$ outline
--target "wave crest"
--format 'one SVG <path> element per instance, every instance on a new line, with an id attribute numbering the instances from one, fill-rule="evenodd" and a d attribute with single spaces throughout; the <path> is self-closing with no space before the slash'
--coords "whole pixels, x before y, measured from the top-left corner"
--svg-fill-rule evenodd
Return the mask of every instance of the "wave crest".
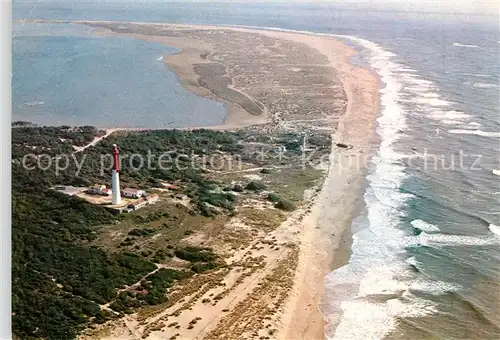
<path id="1" fill-rule="evenodd" d="M 489 230 L 494 234 L 498 236 L 500 236 L 500 226 L 494 225 L 495 224 L 490 224 L 489 226 Z"/>
<path id="2" fill-rule="evenodd" d="M 475 45 L 467 44 L 455 43 L 457 42 L 453 43 L 453 46 L 460 47 L 476 48 L 479 48 L 479 46 Z"/>
<path id="3" fill-rule="evenodd" d="M 479 130 L 475 130 L 457 129 L 452 129 L 447 131 L 450 133 L 455 134 L 464 134 L 475 135 L 485 137 L 489 137 L 500 138 L 500 132 L 491 132 Z"/>

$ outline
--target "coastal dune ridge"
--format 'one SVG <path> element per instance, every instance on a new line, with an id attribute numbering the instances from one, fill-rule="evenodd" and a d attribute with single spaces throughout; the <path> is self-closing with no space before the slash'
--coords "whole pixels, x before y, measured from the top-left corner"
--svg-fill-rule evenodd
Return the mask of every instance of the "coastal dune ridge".
<path id="1" fill-rule="evenodd" d="M 357 53 L 333 35 L 309 32 L 256 27 L 165 24 L 100 21 L 65 21 L 49 20 L 53 22 L 81 24 L 97 28 L 96 34 L 119 35 L 163 43 L 181 50 L 177 53 L 163 56 L 162 60 L 171 68 L 185 88 L 201 96 L 223 102 L 229 113 L 223 125 L 208 127 L 216 129 L 234 129 L 253 127 L 266 131 L 303 131 L 313 135 L 315 131 L 330 131 L 332 136 L 330 161 L 322 184 L 315 194 L 309 193 L 304 206 L 296 210 L 274 233 L 277 237 L 297 245 L 297 259 L 288 261 L 281 255 L 267 260 L 263 269 L 252 277 L 252 282 L 229 292 L 227 297 L 229 313 L 220 313 L 219 308 L 196 302 L 189 313 L 193 315 L 212 315 L 199 322 L 205 326 L 196 333 L 188 331 L 181 337 L 198 339 L 228 336 L 236 330 L 241 335 L 257 332 L 253 318 L 260 318 L 258 312 L 239 315 L 238 306 L 244 302 L 247 311 L 256 310 L 263 301 L 254 295 L 266 275 L 278 270 L 282 262 L 292 271 L 291 282 L 283 288 L 290 291 L 280 307 L 274 325 L 277 331 L 268 336 L 279 339 L 325 339 L 325 317 L 322 311 L 322 300 L 324 296 L 324 277 L 333 269 L 341 267 L 349 261 L 351 240 L 349 225 L 362 208 L 367 168 L 353 160 L 372 155 L 379 142 L 375 130 L 380 103 L 380 81 L 373 71 L 353 66 L 348 59 Z M 142 334 L 148 339 L 162 338 L 161 329 L 155 329 L 147 334 L 141 333 L 149 324 L 156 324 L 162 314 L 138 322 L 136 313 L 125 317 L 125 322 L 107 326 L 106 335 L 84 334 L 82 338 L 132 339 Z M 30 20 L 42 23 L 47 20 Z M 345 149 L 337 145 L 349 145 Z"/>

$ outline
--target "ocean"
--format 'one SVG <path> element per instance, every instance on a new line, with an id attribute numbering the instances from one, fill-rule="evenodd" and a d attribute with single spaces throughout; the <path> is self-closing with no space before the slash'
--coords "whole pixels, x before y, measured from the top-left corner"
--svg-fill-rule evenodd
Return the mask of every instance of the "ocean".
<path id="1" fill-rule="evenodd" d="M 352 61 L 378 73 L 382 80 L 381 107 L 377 130 L 380 142 L 369 168 L 364 195 L 365 208 L 353 222 L 351 256 L 348 263 L 333 270 L 326 278 L 322 309 L 328 321 L 326 334 L 329 339 L 500 339 L 500 178 L 495 170 L 500 169 L 500 119 L 499 115 L 500 37 L 497 17 L 487 16 L 430 14 L 364 10 L 360 7 L 348 9 L 322 4 L 259 4 L 167 3 L 163 4 L 73 3 L 38 3 L 30 16 L 34 18 L 141 21 L 255 26 L 314 32 L 338 36 L 360 52 Z M 129 40 L 127 44 L 151 48 L 150 63 L 162 53 L 168 53 L 168 48 Z M 29 15 L 33 3 L 16 3 L 13 17 L 20 19 Z M 14 83 L 14 96 L 16 100 L 16 85 L 35 81 L 39 74 L 23 71 Z M 23 64 L 26 51 L 17 51 L 14 43 L 14 59 Z M 46 96 L 23 98 L 18 102 L 48 101 Z M 145 102 L 142 97 L 135 114 L 137 121 L 143 120 L 141 107 Z M 163 90 L 167 94 L 178 83 L 165 81 Z M 79 94 L 92 90 L 82 84 Z M 146 76 L 161 77 L 156 69 Z M 110 99 L 109 106 L 119 105 L 115 99 Z M 115 52 L 118 56 L 121 42 L 117 42 Z M 58 117 L 72 114 L 63 110 Z M 136 79 L 137 74 L 128 74 L 129 79 Z M 155 78 L 154 82 L 157 86 L 163 80 Z M 89 115 L 89 125 L 96 116 Z M 42 117 L 51 123 L 53 118 Z M 44 46 L 45 40 L 37 41 Z"/>

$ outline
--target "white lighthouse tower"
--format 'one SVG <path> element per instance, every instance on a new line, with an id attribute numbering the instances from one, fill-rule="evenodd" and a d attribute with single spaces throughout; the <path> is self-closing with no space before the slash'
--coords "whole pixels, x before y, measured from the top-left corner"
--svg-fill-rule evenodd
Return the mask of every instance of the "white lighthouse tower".
<path id="1" fill-rule="evenodd" d="M 113 153 L 114 163 L 112 173 L 112 203 L 113 205 L 117 205 L 121 203 L 121 194 L 120 190 L 119 173 L 119 152 L 118 148 L 116 144 L 113 144 Z"/>
<path id="2" fill-rule="evenodd" d="M 307 134 L 306 132 L 302 132 L 300 135 L 300 141 L 299 139 L 300 147 L 303 150 L 301 151 L 306 151 L 307 138 Z"/>

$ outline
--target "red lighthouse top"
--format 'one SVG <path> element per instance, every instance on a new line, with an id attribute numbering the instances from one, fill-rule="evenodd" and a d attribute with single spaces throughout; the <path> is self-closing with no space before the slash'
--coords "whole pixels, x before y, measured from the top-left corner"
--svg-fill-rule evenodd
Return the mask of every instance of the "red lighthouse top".
<path id="1" fill-rule="evenodd" d="M 119 168 L 119 152 L 118 148 L 116 144 L 113 144 L 113 150 L 114 164 L 113 169 L 118 172 Z"/>

